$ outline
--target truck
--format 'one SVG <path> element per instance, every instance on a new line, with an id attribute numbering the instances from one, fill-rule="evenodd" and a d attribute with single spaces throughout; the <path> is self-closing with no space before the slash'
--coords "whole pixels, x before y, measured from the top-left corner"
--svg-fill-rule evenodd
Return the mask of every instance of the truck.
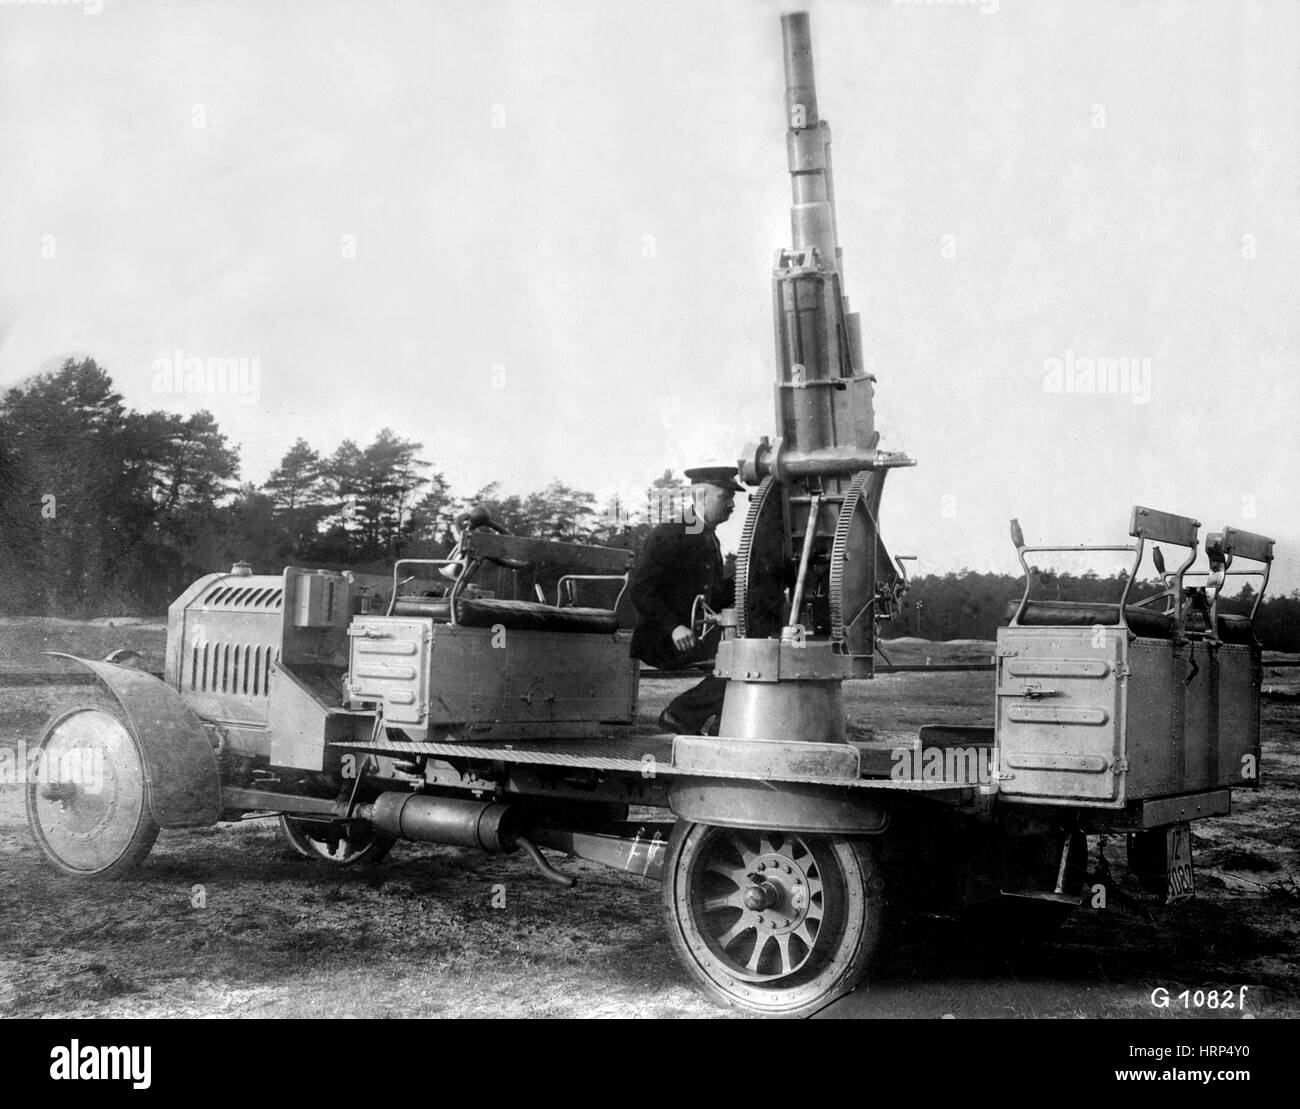
<path id="1" fill-rule="evenodd" d="M 743 448 L 736 469 L 751 492 L 737 558 L 734 603 L 717 613 L 698 603 L 694 630 L 721 629 L 714 671 L 727 685 L 716 735 L 665 734 L 638 722 L 639 670 L 621 603 L 636 557 L 627 549 L 508 535 L 480 508 L 456 521 L 454 548 L 442 559 L 396 559 L 387 588 L 376 592 L 349 571 L 288 567 L 273 575 L 242 564 L 197 579 L 169 608 L 164 673 L 155 676 L 121 653 L 102 660 L 65 656 L 95 675 L 99 689 L 55 713 L 38 740 L 43 764 L 56 767 L 90 750 L 105 768 L 100 789 L 54 775 L 27 784 L 27 822 L 46 862 L 74 879 L 116 879 L 144 861 L 161 830 L 272 816 L 295 851 L 332 866 L 379 862 L 398 840 L 525 854 L 546 881 L 573 884 L 542 848 L 660 881 L 665 925 L 679 961 L 713 1000 L 754 1014 L 808 1016 L 863 983 L 881 948 L 885 922 L 903 911 L 951 916 L 986 908 L 1006 935 L 1047 933 L 1081 903 L 1090 836 L 1120 836 L 1134 868 L 1162 898 L 1191 889 L 1189 823 L 1229 812 L 1232 789 L 1259 786 L 1261 650 L 1253 624 L 1274 557 L 1272 539 L 1226 525 L 1203 536 L 1198 519 L 1141 505 L 1132 508 L 1125 539 L 1110 546 L 1028 546 L 1017 522 L 1010 531 L 1026 582 L 997 635 L 988 727 L 935 724 L 865 736 L 846 724 L 844 684 L 874 677 L 880 624 L 899 613 L 908 584 L 903 558 L 890 557 L 878 525 L 884 478 L 914 460 L 881 447 L 859 318 L 844 292 L 828 125 L 819 112 L 807 13 L 781 16 L 792 245 L 777 252 L 772 272 L 776 375 L 774 433 Z M 1131 558 L 1120 595 L 1106 602 L 1045 596 L 1036 558 L 1071 551 Z M 1231 613 L 1221 600 L 1235 575 L 1259 579 L 1250 613 Z"/>

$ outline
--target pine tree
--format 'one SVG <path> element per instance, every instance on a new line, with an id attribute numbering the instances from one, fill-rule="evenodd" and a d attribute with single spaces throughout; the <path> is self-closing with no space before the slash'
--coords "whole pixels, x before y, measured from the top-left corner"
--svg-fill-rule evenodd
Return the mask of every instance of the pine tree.
<path id="1" fill-rule="evenodd" d="M 291 513 L 300 509 L 324 507 L 324 484 L 323 463 L 319 454 L 303 438 L 298 438 L 265 483 L 264 490 L 278 509 Z"/>

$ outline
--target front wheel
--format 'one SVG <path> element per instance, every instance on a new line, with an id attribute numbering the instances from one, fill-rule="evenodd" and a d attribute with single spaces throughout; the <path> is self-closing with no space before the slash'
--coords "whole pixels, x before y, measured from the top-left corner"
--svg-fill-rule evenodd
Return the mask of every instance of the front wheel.
<path id="1" fill-rule="evenodd" d="M 860 984 L 880 941 L 884 889 L 874 840 L 841 836 L 738 830 L 680 821 L 671 835 L 664 874 L 663 903 L 670 936 L 679 958 L 715 1001 L 767 1015 L 807 1016 Z"/>
<path id="2" fill-rule="evenodd" d="M 25 810 L 32 836 L 47 862 L 63 873 L 79 877 L 110 879 L 123 875 L 147 856 L 160 830 L 151 813 L 145 767 L 139 744 L 117 709 L 86 704 L 52 718 L 29 759 Z"/>

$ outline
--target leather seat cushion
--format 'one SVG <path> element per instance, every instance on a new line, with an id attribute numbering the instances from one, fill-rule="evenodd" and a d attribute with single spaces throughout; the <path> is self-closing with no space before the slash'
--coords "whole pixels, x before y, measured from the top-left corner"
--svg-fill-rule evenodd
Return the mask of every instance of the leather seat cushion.
<path id="1" fill-rule="evenodd" d="M 1119 618 L 1119 603 L 1048 600 L 1029 601 L 1019 619 L 1022 626 L 1070 626 L 1117 625 Z M 1147 609 L 1128 606 L 1125 613 L 1127 625 L 1134 634 L 1147 638 L 1172 638 L 1174 629 L 1173 617 Z M 1008 621 L 1014 617 L 1021 602 L 1013 601 L 1008 604 L 1007 613 Z"/>
<path id="2" fill-rule="evenodd" d="M 399 597 L 394 607 L 393 614 L 403 616 L 429 616 L 436 620 L 447 622 L 450 618 L 450 603 L 447 598 Z"/>
<path id="3" fill-rule="evenodd" d="M 1250 645 L 1255 642 L 1252 622 L 1248 616 L 1221 614 L 1218 618 L 1218 629 L 1220 638 L 1223 642 L 1237 644 Z"/>
<path id="4" fill-rule="evenodd" d="M 471 627 L 491 627 L 499 624 L 509 630 L 522 630 L 606 634 L 613 634 L 619 627 L 618 615 L 612 610 L 577 607 L 558 608 L 536 602 L 495 599 L 462 599 L 458 602 L 457 623 Z M 399 598 L 394 608 L 394 615 L 427 616 L 443 622 L 450 622 L 450 602 L 445 598 Z"/>

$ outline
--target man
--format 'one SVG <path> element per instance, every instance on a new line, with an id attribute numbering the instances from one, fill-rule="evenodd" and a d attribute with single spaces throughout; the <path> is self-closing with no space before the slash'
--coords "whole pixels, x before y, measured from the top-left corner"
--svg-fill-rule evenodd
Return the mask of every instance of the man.
<path id="1" fill-rule="evenodd" d="M 651 532 L 637 560 L 630 585 L 630 597 L 641 618 L 632 640 L 632 655 L 658 669 L 679 670 L 715 657 L 720 632 L 712 627 L 700 641 L 691 628 L 692 602 L 701 593 L 714 611 L 732 605 L 732 583 L 723 579 L 723 562 L 715 528 L 733 513 L 735 494 L 744 490 L 736 481 L 736 467 L 717 466 L 686 470 L 685 475 L 692 482 L 693 520 L 661 524 Z M 675 698 L 659 717 L 660 727 L 679 734 L 701 734 L 713 717 L 720 716 L 726 681 L 709 673 L 700 683 Z"/>

